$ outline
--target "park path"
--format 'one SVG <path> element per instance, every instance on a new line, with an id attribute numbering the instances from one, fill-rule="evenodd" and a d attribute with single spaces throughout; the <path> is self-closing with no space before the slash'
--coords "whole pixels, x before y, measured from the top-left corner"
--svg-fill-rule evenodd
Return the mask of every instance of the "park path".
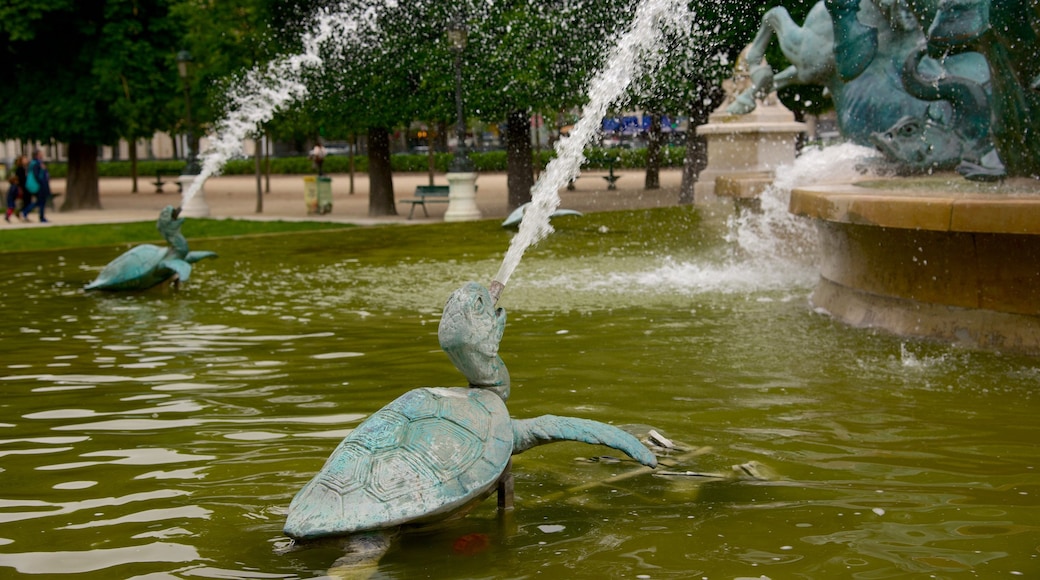
<path id="1" fill-rule="evenodd" d="M 416 218 L 406 219 L 411 204 L 397 203 L 398 216 L 368 217 L 368 174 L 355 174 L 354 193 L 350 194 L 350 175 L 332 174 L 333 209 L 325 215 L 309 215 L 304 200 L 304 176 L 271 175 L 269 192 L 263 194 L 262 212 L 257 212 L 257 185 L 255 176 L 218 176 L 207 181 L 204 190 L 211 217 L 259 220 L 325 221 L 369 225 L 396 223 L 420 224 L 442 221 L 447 203 L 428 204 L 429 218 L 423 216 L 421 207 L 416 209 Z M 38 224 L 36 213 L 30 217 L 31 223 L 23 223 L 12 216 L 10 224 L 0 224 L 0 228 L 42 227 L 81 224 L 115 223 L 154 220 L 163 206 L 181 203 L 176 184 L 168 181 L 162 194 L 156 193 L 151 177 L 140 177 L 138 193 L 131 193 L 131 178 L 101 178 L 99 182 L 101 210 L 55 211 L 47 213 L 49 224 Z M 678 204 L 681 168 L 662 169 L 660 176 L 661 189 L 643 190 L 645 172 L 641 170 L 618 171 L 617 190 L 609 190 L 601 172 L 591 172 L 575 181 L 574 190 L 561 190 L 562 207 L 587 212 L 660 207 Z M 481 173 L 477 181 L 477 205 L 485 219 L 503 219 L 508 215 L 506 173 Z M 396 200 L 410 198 L 417 185 L 428 184 L 428 176 L 423 173 L 400 173 L 393 176 Z M 65 179 L 53 179 L 52 190 L 60 195 L 65 193 Z M 441 173 L 435 177 L 435 184 L 447 184 Z M 59 196 L 56 203 L 59 208 L 62 200 Z"/>

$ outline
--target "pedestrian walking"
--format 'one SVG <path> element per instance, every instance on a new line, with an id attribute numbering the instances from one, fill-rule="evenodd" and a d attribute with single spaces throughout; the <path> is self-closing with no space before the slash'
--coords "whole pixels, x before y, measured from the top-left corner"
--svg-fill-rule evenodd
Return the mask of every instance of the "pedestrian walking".
<path id="1" fill-rule="evenodd" d="M 8 180 L 9 186 L 6 195 L 6 208 L 5 221 L 10 222 L 11 215 L 14 214 L 20 219 L 24 219 L 17 205 L 21 200 L 22 208 L 25 208 L 24 191 L 25 183 L 27 175 L 27 157 L 24 155 L 20 155 L 15 158 L 14 165 L 14 169 L 8 176 Z"/>
<path id="2" fill-rule="evenodd" d="M 33 151 L 33 158 L 28 167 L 25 190 L 35 195 L 34 201 L 22 210 L 23 217 L 27 220 L 30 212 L 35 208 L 39 208 L 39 221 L 46 224 L 49 220 L 45 217 L 46 206 L 51 194 L 48 169 L 47 171 L 45 153 L 38 149 Z"/>
<path id="3" fill-rule="evenodd" d="M 319 176 L 323 176 L 323 163 L 326 156 L 326 151 L 322 144 L 318 141 L 312 150 L 310 155 L 317 170 Z"/>

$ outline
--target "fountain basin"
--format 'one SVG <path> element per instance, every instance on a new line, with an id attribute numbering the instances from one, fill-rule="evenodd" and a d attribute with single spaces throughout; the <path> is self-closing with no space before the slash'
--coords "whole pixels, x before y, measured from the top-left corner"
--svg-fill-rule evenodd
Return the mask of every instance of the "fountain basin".
<path id="1" fill-rule="evenodd" d="M 971 183 L 954 176 L 869 181 L 852 184 L 813 186 L 792 190 L 789 212 L 814 219 L 820 238 L 820 279 L 811 298 L 813 306 L 852 326 L 883 329 L 904 336 L 938 339 L 973 348 L 1007 350 L 1033 354 L 1040 353 L 1040 182 L 1024 179 L 993 185 Z"/>

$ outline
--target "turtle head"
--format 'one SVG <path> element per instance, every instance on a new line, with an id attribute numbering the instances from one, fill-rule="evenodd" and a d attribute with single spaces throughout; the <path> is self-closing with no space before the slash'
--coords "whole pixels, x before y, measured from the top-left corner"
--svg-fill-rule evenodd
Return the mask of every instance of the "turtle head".
<path id="1" fill-rule="evenodd" d="M 158 230 L 168 242 L 180 253 L 186 254 L 188 250 L 188 246 L 186 241 L 180 231 L 184 218 L 179 217 L 182 211 L 180 207 L 175 208 L 171 205 L 168 205 L 161 210 L 156 226 Z"/>
<path id="2" fill-rule="evenodd" d="M 509 396 L 509 377 L 505 364 L 498 355 L 499 344 L 504 333 L 506 318 L 504 309 L 495 307 L 495 302 L 487 288 L 476 282 L 468 282 L 452 293 L 445 306 L 438 330 L 440 345 L 458 370 L 466 376 L 471 386 L 494 389 L 504 400 Z"/>
<path id="3" fill-rule="evenodd" d="M 176 208 L 171 205 L 167 205 L 160 212 L 157 222 L 157 229 L 165 235 L 179 231 L 184 219 L 179 217 L 181 212 L 181 208 Z"/>

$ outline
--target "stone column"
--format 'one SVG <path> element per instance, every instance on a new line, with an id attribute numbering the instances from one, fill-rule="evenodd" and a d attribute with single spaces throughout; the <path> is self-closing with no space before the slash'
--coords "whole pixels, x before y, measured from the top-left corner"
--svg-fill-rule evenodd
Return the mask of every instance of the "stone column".
<path id="1" fill-rule="evenodd" d="M 704 136 L 707 142 L 708 165 L 698 176 L 694 189 L 694 204 L 704 204 L 716 201 L 716 177 L 730 177 L 760 179 L 764 178 L 771 179 L 778 166 L 793 162 L 796 151 L 795 147 L 798 134 L 806 131 L 806 125 L 795 121 L 793 113 L 772 96 L 757 105 L 756 110 L 744 115 L 734 115 L 726 112 L 727 102 L 710 115 L 708 124 L 696 127 L 697 134 Z"/>
<path id="2" fill-rule="evenodd" d="M 198 190 L 194 196 L 182 205 L 182 210 L 180 215 L 186 217 L 210 217 L 210 209 L 205 198 L 204 184 Z M 186 174 L 178 176 L 178 180 L 181 186 L 182 195 L 189 191 L 197 176 L 197 175 Z"/>
<path id="3" fill-rule="evenodd" d="M 482 215 L 476 204 L 476 182 L 478 174 L 474 172 L 447 172 L 446 178 L 449 184 L 449 205 L 444 217 L 444 221 L 469 221 L 481 219 Z"/>

